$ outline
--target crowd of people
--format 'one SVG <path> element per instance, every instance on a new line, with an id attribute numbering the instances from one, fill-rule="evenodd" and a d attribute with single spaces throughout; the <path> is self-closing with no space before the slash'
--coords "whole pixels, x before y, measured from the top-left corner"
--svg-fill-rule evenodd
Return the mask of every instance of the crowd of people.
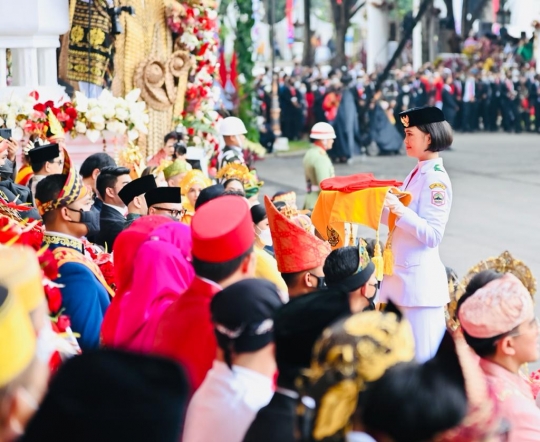
<path id="1" fill-rule="evenodd" d="M 426 64 L 416 71 L 408 63 L 391 71 L 386 79 L 379 79 L 380 71 L 368 74 L 361 63 L 340 69 L 320 66 L 312 68 L 296 65 L 290 70 L 276 72 L 280 113 L 281 134 L 290 140 L 299 140 L 307 136 L 312 125 L 317 122 L 327 122 L 333 125 L 337 133 L 336 145 L 331 157 L 334 162 L 344 162 L 363 151 L 374 141 L 382 152 L 398 152 L 402 146 L 395 132 L 404 137 L 403 127 L 397 115 L 411 107 L 436 106 L 441 109 L 454 129 L 461 132 L 540 132 L 540 76 L 532 59 L 532 39 L 495 36 L 491 34 L 480 36 L 472 34 L 461 46 L 462 53 Z M 261 142 L 271 152 L 274 138 L 269 135 L 272 103 L 272 73 L 268 70 L 256 80 L 260 124 Z M 381 123 L 385 131 L 393 136 L 381 138 Z M 396 132 L 389 128 L 395 126 Z"/>
<path id="2" fill-rule="evenodd" d="M 0 139 L 0 244 L 0 441 L 80 441 L 233 442 L 342 441 L 387 442 L 540 440 L 539 382 L 521 372 L 521 365 L 538 360 L 540 332 L 533 306 L 534 280 L 524 272 L 512 272 L 511 263 L 473 275 L 462 292 L 456 295 L 438 253 L 452 205 L 452 186 L 438 153 L 452 145 L 452 129 L 437 106 L 403 111 L 397 116 L 404 128 L 407 153 L 419 163 L 403 182 L 377 180 L 371 173 L 336 178 L 328 155 L 340 133 L 325 121 L 314 124 L 309 133 L 313 144 L 303 161 L 310 194 L 303 211 L 298 208 L 295 192 L 282 191 L 260 200 L 261 183 L 245 164 L 242 149 L 246 128 L 240 119 L 228 116 L 219 127 L 224 142 L 217 159 L 218 170 L 214 181 L 185 158 L 180 134 L 170 132 L 140 178 L 105 153 L 93 154 L 76 170 L 67 151 L 63 132 L 32 141 L 23 149 L 23 167 L 17 167 L 17 142 Z M 360 238 L 350 222 L 377 228 L 375 239 Z M 380 222 L 389 225 L 391 239 L 382 247 L 377 234 Z M 452 294 L 458 298 L 456 312 L 444 310 Z"/>

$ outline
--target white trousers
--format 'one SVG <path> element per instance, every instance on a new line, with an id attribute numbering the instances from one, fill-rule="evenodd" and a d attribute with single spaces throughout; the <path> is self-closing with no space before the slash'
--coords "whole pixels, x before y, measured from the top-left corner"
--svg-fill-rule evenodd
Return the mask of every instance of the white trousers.
<path id="1" fill-rule="evenodd" d="M 416 360 L 422 363 L 434 357 L 438 349 L 446 329 L 445 311 L 443 306 L 439 307 L 400 307 L 399 307 L 411 325 L 414 337 Z"/>

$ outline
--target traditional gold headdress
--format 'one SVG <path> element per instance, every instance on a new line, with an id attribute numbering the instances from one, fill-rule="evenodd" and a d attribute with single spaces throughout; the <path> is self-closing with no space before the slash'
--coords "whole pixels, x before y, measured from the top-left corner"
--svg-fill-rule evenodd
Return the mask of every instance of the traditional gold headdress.
<path id="1" fill-rule="evenodd" d="M 308 216 L 304 214 L 300 214 L 298 210 L 291 206 L 287 205 L 280 210 L 280 214 L 281 213 L 289 219 L 289 220 L 305 230 L 305 231 L 309 233 L 314 234 L 314 227 L 311 220 Z"/>
<path id="2" fill-rule="evenodd" d="M 359 313 L 337 323 L 325 330 L 314 347 L 311 367 L 306 372 L 307 380 L 304 393 L 316 400 L 316 416 L 312 435 L 314 440 L 321 440 L 338 434 L 345 433 L 350 419 L 356 408 L 358 395 L 367 382 L 372 382 L 380 378 L 388 368 L 398 363 L 411 361 L 414 357 L 414 341 L 410 324 L 397 312 L 368 311 Z"/>
<path id="3" fill-rule="evenodd" d="M 231 179 L 236 179 L 240 180 L 244 184 L 248 183 L 252 178 L 252 176 L 247 166 L 243 164 L 233 163 L 228 163 L 219 170 L 215 177 L 224 181 Z"/>
<path id="4" fill-rule="evenodd" d="M 521 261 L 514 258 L 508 251 L 504 251 L 500 256 L 489 258 L 480 262 L 471 268 L 461 282 L 455 286 L 455 290 L 450 290 L 450 297 L 451 301 L 448 305 L 448 310 L 449 322 L 452 328 L 456 328 L 458 325 L 455 315 L 458 301 L 465 292 L 466 287 L 474 276 L 480 272 L 486 270 L 493 270 L 502 273 L 511 273 L 517 277 L 527 289 L 533 298 L 536 291 L 536 281 L 529 267 Z"/>
<path id="5" fill-rule="evenodd" d="M 184 195 L 188 193 L 191 187 L 195 184 L 200 184 L 203 189 L 211 185 L 211 180 L 205 176 L 203 172 L 197 169 L 189 170 L 180 183 L 180 187 Z"/>

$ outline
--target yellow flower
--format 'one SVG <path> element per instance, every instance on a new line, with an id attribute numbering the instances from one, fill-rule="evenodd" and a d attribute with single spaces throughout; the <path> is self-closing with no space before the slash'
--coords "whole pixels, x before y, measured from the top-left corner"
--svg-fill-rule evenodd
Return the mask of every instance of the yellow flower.
<path id="1" fill-rule="evenodd" d="M 77 25 L 72 28 L 70 36 L 71 37 L 71 41 L 75 43 L 79 43 L 84 37 L 84 31 L 82 27 Z"/>

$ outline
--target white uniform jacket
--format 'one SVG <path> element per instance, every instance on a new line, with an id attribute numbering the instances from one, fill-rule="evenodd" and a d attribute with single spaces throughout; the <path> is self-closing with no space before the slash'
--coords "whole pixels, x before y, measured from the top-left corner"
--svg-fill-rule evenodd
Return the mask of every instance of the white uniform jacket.
<path id="1" fill-rule="evenodd" d="M 438 247 L 443 238 L 452 203 L 452 191 L 450 179 L 443 167 L 442 158 L 418 162 L 417 167 L 406 178 L 401 189 L 410 192 L 413 198 L 409 206 L 405 208 L 405 214 L 397 221 L 392 237 L 391 247 L 394 257 L 394 273 L 390 276 L 385 276 L 381 286 L 380 301 L 385 302 L 392 300 L 395 304 L 406 307 L 438 307 L 449 303 L 449 294 L 445 267 L 440 259 Z M 387 218 L 389 209 L 385 209 L 383 223 Z"/>

